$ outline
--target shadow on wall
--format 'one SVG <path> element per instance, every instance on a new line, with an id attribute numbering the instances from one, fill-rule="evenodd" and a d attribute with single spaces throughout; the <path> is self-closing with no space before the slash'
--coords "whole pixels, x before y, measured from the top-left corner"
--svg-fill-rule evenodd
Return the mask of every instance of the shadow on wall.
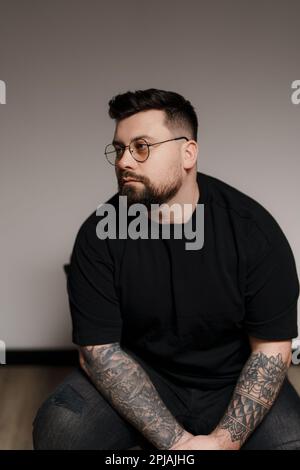
<path id="1" fill-rule="evenodd" d="M 64 271 L 66 275 L 67 276 L 68 276 L 70 269 L 70 264 L 64 264 L 63 267 Z"/>

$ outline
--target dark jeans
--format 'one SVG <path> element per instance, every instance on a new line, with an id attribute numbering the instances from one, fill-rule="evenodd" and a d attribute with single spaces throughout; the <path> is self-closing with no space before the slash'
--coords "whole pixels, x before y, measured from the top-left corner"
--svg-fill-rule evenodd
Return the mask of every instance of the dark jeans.
<path id="1" fill-rule="evenodd" d="M 92 383 L 82 369 L 78 366 L 58 386 L 41 406 L 38 411 L 33 423 L 33 449 L 73 449 L 120 450 L 138 446 L 147 450 L 155 450 L 154 446 L 113 408 Z M 185 388 L 167 380 L 150 367 L 138 359 L 150 377 L 161 398 L 177 420 L 188 431 L 194 434 L 209 434 L 220 420 L 232 395 L 234 386 L 211 392 L 201 392 L 197 389 Z M 254 431 L 242 448 L 243 450 L 270 449 L 300 449 L 300 398 L 287 378 L 273 406 L 262 422 Z"/>

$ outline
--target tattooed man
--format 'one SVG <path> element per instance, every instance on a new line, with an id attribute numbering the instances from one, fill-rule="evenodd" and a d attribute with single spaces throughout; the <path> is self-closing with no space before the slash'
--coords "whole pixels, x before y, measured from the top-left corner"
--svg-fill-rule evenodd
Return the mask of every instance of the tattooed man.
<path id="1" fill-rule="evenodd" d="M 73 330 L 73 343 L 78 346 L 79 366 L 60 384 L 40 407 L 33 423 L 33 444 L 35 449 L 126 449 L 136 446 L 148 449 L 237 449 L 300 449 L 300 399 L 286 376 L 291 362 L 291 340 L 297 336 L 297 305 L 299 285 L 294 257 L 287 239 L 276 220 L 259 202 L 216 177 L 197 171 L 198 143 L 197 139 L 198 119 L 192 104 L 176 92 L 154 89 L 119 94 L 109 101 L 109 114 L 116 124 L 112 142 L 106 145 L 103 155 L 109 165 L 104 179 L 109 178 L 109 168 L 115 171 L 118 190 L 106 203 L 107 214 L 94 210 L 79 227 L 71 256 L 67 286 Z M 119 204 L 121 196 L 126 198 L 128 210 L 125 227 Z M 186 244 L 192 234 L 203 242 L 189 249 Z M 150 225 L 156 236 L 145 236 Z M 159 210 L 175 206 L 181 210 Z"/>

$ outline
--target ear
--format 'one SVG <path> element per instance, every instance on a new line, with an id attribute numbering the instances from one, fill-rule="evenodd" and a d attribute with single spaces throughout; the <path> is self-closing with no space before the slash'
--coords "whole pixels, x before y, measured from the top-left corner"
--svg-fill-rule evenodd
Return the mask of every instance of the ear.
<path id="1" fill-rule="evenodd" d="M 184 144 L 182 148 L 183 156 L 183 165 L 184 169 L 189 169 L 193 167 L 196 163 L 197 162 L 198 150 L 198 145 L 196 141 L 194 140 L 190 140 Z"/>

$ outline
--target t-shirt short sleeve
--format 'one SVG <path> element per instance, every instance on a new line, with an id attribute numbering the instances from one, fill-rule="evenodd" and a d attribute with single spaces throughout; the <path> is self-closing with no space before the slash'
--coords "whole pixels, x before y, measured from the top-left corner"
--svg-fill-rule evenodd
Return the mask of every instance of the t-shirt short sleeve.
<path id="1" fill-rule="evenodd" d="M 121 338 L 122 320 L 119 302 L 114 283 L 114 264 L 108 248 L 107 241 L 97 237 L 96 231 L 97 217 L 92 214 L 81 226 L 76 237 L 70 261 L 70 267 L 67 282 L 67 288 L 72 324 L 72 339 L 74 344 L 83 346 L 119 342 Z"/>
<path id="2" fill-rule="evenodd" d="M 247 266 L 245 300 L 245 314 L 244 325 L 248 334 L 260 339 L 275 340 L 282 340 L 295 338 L 298 334 L 297 317 L 297 302 L 299 294 L 299 282 L 294 257 L 290 246 L 283 232 L 275 220 L 269 215 L 268 225 L 270 229 L 269 233 L 264 230 L 255 222 L 250 231 L 247 242 Z"/>

